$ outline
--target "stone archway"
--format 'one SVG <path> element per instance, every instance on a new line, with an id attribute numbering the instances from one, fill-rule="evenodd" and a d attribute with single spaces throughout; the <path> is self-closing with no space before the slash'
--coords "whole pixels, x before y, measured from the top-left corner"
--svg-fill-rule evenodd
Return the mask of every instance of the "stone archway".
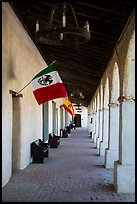
<path id="1" fill-rule="evenodd" d="M 119 107 L 118 100 L 117 100 L 119 96 L 119 83 L 120 85 L 119 78 L 119 70 L 117 62 L 115 62 L 113 68 L 112 74 L 112 78 L 110 80 L 110 98 L 108 106 L 109 106 L 109 124 L 108 141 L 108 147 L 105 152 L 105 167 L 108 168 L 113 168 L 114 166 L 114 161 L 117 160 L 118 160 L 119 140 Z"/>
<path id="2" fill-rule="evenodd" d="M 109 81 L 107 76 L 104 89 L 104 93 L 103 108 L 103 121 L 102 136 L 102 141 L 100 143 L 100 156 L 104 156 L 105 154 L 105 148 L 109 147 L 108 146 L 108 128 L 109 114 L 108 109 L 109 93 Z"/>
<path id="3" fill-rule="evenodd" d="M 99 97 L 100 95 L 99 100 L 100 98 L 99 105 L 99 131 L 98 129 L 99 133 L 98 131 L 97 145 L 98 150 L 100 146 L 100 142 L 102 141 L 102 133 L 103 119 L 103 86 L 101 83 L 99 91 Z"/>
<path id="4" fill-rule="evenodd" d="M 122 90 L 121 97 L 119 98 L 120 108 L 120 119 L 119 123 L 120 127 L 119 136 L 119 160 L 114 163 L 114 186 L 117 191 L 117 192 L 130 193 L 134 193 L 135 191 L 135 30 L 132 34 L 129 44 L 126 58 L 125 59 L 125 63 L 123 75 L 121 78 L 123 79 Z"/>

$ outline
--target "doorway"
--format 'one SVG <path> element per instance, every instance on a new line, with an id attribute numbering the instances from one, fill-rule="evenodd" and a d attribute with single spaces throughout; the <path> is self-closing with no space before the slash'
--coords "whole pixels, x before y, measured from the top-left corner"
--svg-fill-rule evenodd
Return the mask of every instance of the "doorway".
<path id="1" fill-rule="evenodd" d="M 81 127 L 81 114 L 75 114 L 74 121 L 75 127 Z"/>

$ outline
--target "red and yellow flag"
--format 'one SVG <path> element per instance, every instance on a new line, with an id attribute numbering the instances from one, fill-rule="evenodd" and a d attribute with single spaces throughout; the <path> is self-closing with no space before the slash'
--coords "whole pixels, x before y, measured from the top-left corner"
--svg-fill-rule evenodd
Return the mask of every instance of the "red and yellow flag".
<path id="1" fill-rule="evenodd" d="M 68 98 L 62 106 L 73 116 L 75 116 L 74 109 L 70 99 Z"/>

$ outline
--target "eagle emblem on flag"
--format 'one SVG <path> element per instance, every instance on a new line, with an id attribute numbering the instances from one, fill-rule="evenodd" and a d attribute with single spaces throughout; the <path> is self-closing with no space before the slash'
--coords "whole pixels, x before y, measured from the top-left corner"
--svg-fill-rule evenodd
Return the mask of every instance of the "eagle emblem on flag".
<path id="1" fill-rule="evenodd" d="M 38 83 L 41 85 L 45 85 L 43 86 L 51 84 L 53 81 L 52 76 L 50 75 L 44 75 L 40 78 L 39 77 Z"/>

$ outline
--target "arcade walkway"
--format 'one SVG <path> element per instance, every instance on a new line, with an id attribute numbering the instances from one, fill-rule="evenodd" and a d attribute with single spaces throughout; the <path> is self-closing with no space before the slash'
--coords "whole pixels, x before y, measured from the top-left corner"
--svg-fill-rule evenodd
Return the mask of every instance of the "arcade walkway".
<path id="1" fill-rule="evenodd" d="M 2 190 L 2 198 L 3 202 L 135 202 L 135 194 L 119 194 L 115 192 L 113 185 L 113 170 L 108 170 L 104 168 L 103 163 L 103 157 L 98 156 L 98 152 L 87 131 L 85 128 L 77 128 L 76 130 L 72 130 L 71 135 L 67 138 L 61 138 L 61 143 L 59 147 L 55 149 L 50 149 L 49 154 L 49 158 L 45 158 L 44 164 L 31 164 L 23 170 L 19 170 L 15 172 L 9 182 Z"/>

